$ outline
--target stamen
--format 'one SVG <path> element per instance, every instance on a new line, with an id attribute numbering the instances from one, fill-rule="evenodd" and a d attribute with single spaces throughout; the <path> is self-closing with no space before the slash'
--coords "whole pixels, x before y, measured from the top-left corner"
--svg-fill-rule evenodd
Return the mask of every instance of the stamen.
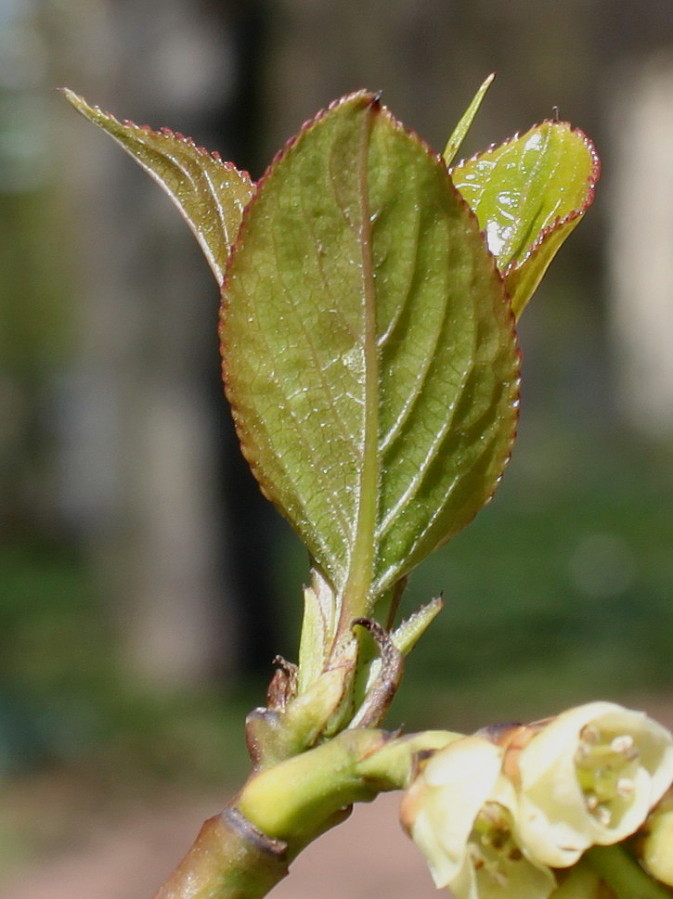
<path id="1" fill-rule="evenodd" d="M 612 751 L 621 754 L 625 754 L 632 750 L 634 744 L 634 740 L 632 736 L 627 734 L 616 736 L 612 741 L 611 746 Z"/>
<path id="2" fill-rule="evenodd" d="M 588 810 L 594 812 L 599 804 L 598 796 L 594 793 L 588 793 L 585 798 L 585 802 Z"/>
<path id="3" fill-rule="evenodd" d="M 635 789 L 635 785 L 632 779 L 628 778 L 620 778 L 617 782 L 617 791 L 620 796 L 624 797 L 629 795 L 633 793 Z"/>
<path id="4" fill-rule="evenodd" d="M 580 733 L 581 741 L 586 744 L 591 745 L 595 745 L 600 739 L 601 734 L 599 728 L 593 724 L 589 724 L 582 728 Z"/>
<path id="5" fill-rule="evenodd" d="M 471 842 L 468 844 L 467 851 L 469 856 L 476 871 L 485 865 L 485 857 L 477 843 Z"/>
<path id="6" fill-rule="evenodd" d="M 583 742 L 580 742 L 575 753 L 575 757 L 574 758 L 576 763 L 580 764 L 588 757 L 592 750 L 590 746 Z"/>
<path id="7" fill-rule="evenodd" d="M 488 869 L 488 873 L 495 882 L 499 887 L 507 887 L 509 882 L 507 875 L 503 871 L 496 867 L 492 867 Z"/>
<path id="8" fill-rule="evenodd" d="M 601 825 L 606 827 L 610 825 L 612 816 L 610 810 L 607 806 L 603 804 L 599 804 L 595 809 L 593 813 Z"/>

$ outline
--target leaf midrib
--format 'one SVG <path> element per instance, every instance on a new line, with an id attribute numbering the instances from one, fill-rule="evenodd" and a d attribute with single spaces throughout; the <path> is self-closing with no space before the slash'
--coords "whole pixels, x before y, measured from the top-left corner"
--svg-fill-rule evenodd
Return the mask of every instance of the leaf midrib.
<path id="1" fill-rule="evenodd" d="M 370 99 L 363 119 L 358 157 L 358 168 L 360 212 L 360 225 L 358 239 L 361 255 L 364 338 L 363 343 L 364 367 L 364 409 L 362 463 L 358 487 L 355 535 L 343 594 L 338 632 L 345 633 L 353 619 L 367 613 L 373 575 L 375 552 L 374 540 L 379 496 L 379 465 L 378 442 L 379 420 L 379 363 L 377 341 L 376 302 L 369 189 L 369 156 L 371 132 L 381 107 L 376 99 Z"/>

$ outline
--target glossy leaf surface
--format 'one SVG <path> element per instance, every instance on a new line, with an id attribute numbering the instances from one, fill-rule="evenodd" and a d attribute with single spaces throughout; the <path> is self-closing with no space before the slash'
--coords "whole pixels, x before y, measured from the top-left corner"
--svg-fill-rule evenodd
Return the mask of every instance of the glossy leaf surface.
<path id="1" fill-rule="evenodd" d="M 488 243 L 504 276 L 515 314 L 520 315 L 560 246 L 577 225 L 591 204 L 599 171 L 597 157 L 593 146 L 583 133 L 572 129 L 566 122 L 546 121 L 522 135 L 459 164 L 451 172 L 454 183 L 473 210 L 486 234 Z"/>
<path id="2" fill-rule="evenodd" d="M 230 163 L 225 163 L 216 155 L 196 146 L 191 139 L 165 129 L 154 131 L 146 126 L 138 126 L 130 122 L 121 122 L 98 108 L 92 107 L 71 91 L 64 90 L 66 97 L 79 112 L 110 135 L 157 181 L 175 203 L 197 239 L 218 282 L 222 284 L 224 269 L 233 243 L 236 237 L 244 208 L 254 192 L 254 186 L 246 172 L 239 171 Z"/>
<path id="3" fill-rule="evenodd" d="M 328 580 L 344 599 L 345 613 L 361 614 L 408 570 L 469 521 L 491 495 L 509 455 L 516 422 L 518 360 L 511 313 L 500 278 L 474 218 L 451 183 L 443 161 L 402 128 L 371 94 L 350 95 L 308 125 L 268 170 L 247 210 L 225 279 L 222 332 L 225 379 L 243 449 L 263 489 L 295 527 Z"/>

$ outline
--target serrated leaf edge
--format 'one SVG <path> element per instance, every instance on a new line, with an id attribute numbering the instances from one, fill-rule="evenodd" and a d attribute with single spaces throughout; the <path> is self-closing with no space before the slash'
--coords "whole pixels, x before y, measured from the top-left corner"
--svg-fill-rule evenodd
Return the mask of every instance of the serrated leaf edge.
<path id="1" fill-rule="evenodd" d="M 222 159 L 221 154 L 217 151 L 212 151 L 196 143 L 193 138 L 164 126 L 154 128 L 148 124 L 139 124 L 129 119 L 119 119 L 113 114 L 104 110 L 97 104 L 90 104 L 80 95 L 65 86 L 55 89 L 63 93 L 76 110 L 86 118 L 88 117 L 81 107 L 85 106 L 104 117 L 112 120 L 118 125 L 175 138 L 179 141 L 188 145 L 200 154 L 208 157 L 228 170 L 235 171 L 253 186 L 255 183 L 247 171 L 240 169 L 231 162 Z M 121 143 L 117 137 L 111 136 L 117 143 Z"/>
<path id="2" fill-rule="evenodd" d="M 581 129 L 571 128 L 573 132 L 583 138 L 592 158 L 592 169 L 587 179 L 587 187 L 585 199 L 581 206 L 562 217 L 558 216 L 545 228 L 539 234 L 537 239 L 530 247 L 522 259 L 517 262 L 510 262 L 504 272 L 505 278 L 514 271 L 521 268 L 536 255 L 550 236 L 563 227 L 574 221 L 582 218 L 591 206 L 595 198 L 596 187 L 601 174 L 601 163 L 594 144 Z"/>
<path id="3" fill-rule="evenodd" d="M 129 128 L 136 131 L 165 136 L 184 144 L 199 155 L 207 158 L 229 172 L 234 172 L 251 187 L 251 200 L 254 195 L 255 183 L 247 171 L 240 169 L 231 162 L 223 160 L 218 151 L 210 151 L 182 133 L 163 126 L 156 130 L 147 124 L 139 125 L 129 119 L 119 119 L 111 113 L 105 111 L 98 105 L 91 105 L 80 95 L 66 87 L 56 89 L 64 94 L 73 107 L 86 119 L 99 127 L 127 153 L 158 184 L 173 203 L 197 240 L 219 285 L 223 283 L 224 269 L 214 257 L 207 242 L 200 235 L 183 209 L 179 200 L 155 171 L 133 154 L 120 138 L 106 129 L 89 114 L 89 110 L 111 121 L 121 128 Z M 219 210 L 219 203 L 215 190 L 210 191 Z M 205 170 L 203 175 L 210 181 Z"/>

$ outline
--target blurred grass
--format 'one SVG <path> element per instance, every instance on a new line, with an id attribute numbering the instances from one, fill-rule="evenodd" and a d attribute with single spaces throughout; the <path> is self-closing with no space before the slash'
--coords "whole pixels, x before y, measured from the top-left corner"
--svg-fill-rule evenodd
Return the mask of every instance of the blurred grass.
<path id="1" fill-rule="evenodd" d="M 512 466 L 494 500 L 461 535 L 425 563 L 415 575 L 410 588 L 418 602 L 443 589 L 447 607 L 409 662 L 409 678 L 393 714 L 412 727 L 461 721 L 466 729 L 492 721 L 529 719 L 553 713 L 566 705 L 595 698 L 622 699 L 627 696 L 662 694 L 673 687 L 673 458 L 669 452 L 631 443 L 626 434 L 596 434 L 591 428 L 554 440 L 550 423 L 543 433 L 522 433 Z M 545 458 L 545 464 L 535 466 L 525 458 L 531 455 Z"/>
<path id="2" fill-rule="evenodd" d="M 241 687 L 240 696 L 226 696 L 216 684 L 210 691 L 154 692 L 133 682 L 120 665 L 117 643 L 104 609 L 99 606 L 85 559 L 79 551 L 54 541 L 0 546 L 0 656 L 3 665 L 0 686 L 0 773 L 17 774 L 45 766 L 74 767 L 116 790 L 122 781 L 144 779 L 185 783 L 220 783 L 243 773 L 245 762 L 242 716 L 253 700 L 252 691 Z"/>
<path id="3" fill-rule="evenodd" d="M 198 693 L 190 691 L 157 694 L 133 682 L 120 664 L 117 644 L 104 609 L 99 605 L 85 558 L 76 548 L 51 540 L 27 540 L 24 532 L 23 543 L 0 543 L 0 780 L 3 800 L 0 806 L 0 871 L 4 877 L 45 857 L 70 850 L 104 822 L 124 826 L 130 816 L 170 805 L 181 807 L 203 793 L 222 796 L 222 803 L 244 776 L 247 766 L 243 732 L 243 715 L 257 700 L 255 688 L 242 687 L 227 698 L 219 685 Z"/>

